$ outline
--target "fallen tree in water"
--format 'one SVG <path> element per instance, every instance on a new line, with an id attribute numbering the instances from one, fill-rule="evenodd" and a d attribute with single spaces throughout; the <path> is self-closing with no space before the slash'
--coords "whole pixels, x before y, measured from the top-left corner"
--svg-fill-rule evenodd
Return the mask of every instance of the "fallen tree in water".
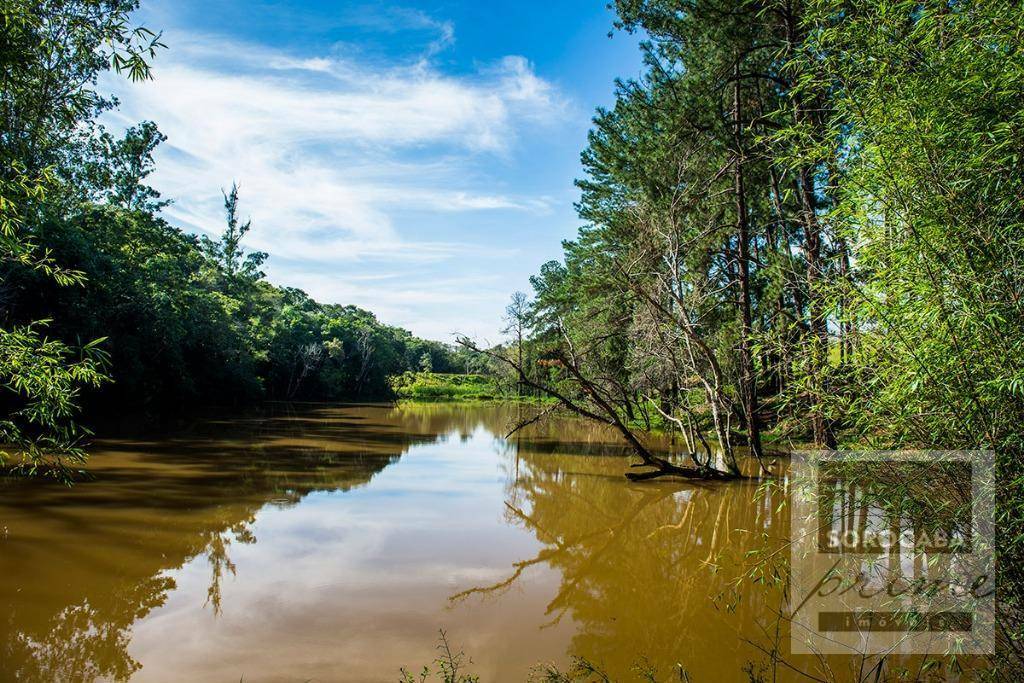
<path id="1" fill-rule="evenodd" d="M 519 383 L 534 389 L 555 400 L 557 405 L 579 416 L 613 427 L 620 433 L 641 461 L 630 466 L 636 468 L 650 468 L 642 472 L 628 472 L 624 475 L 633 482 L 668 476 L 676 476 L 686 478 L 726 480 L 743 477 L 734 458 L 726 457 L 727 471 L 712 466 L 710 455 L 702 459 L 692 452 L 687 454 L 694 465 L 682 466 L 654 454 L 641 440 L 620 413 L 619 404 L 627 393 L 610 378 L 592 379 L 585 372 L 571 342 L 566 340 L 565 349 L 560 348 L 548 354 L 543 363 L 549 367 L 557 367 L 564 372 L 564 386 L 560 387 L 532 376 L 521 362 L 496 350 L 482 348 L 467 337 L 459 337 L 456 342 L 466 349 L 498 361 L 511 369 L 515 374 Z M 518 422 L 506 436 L 511 435 L 530 424 L 537 422 L 552 411 L 550 406 L 537 415 Z M 570 396 L 567 388 L 573 389 L 580 397 Z"/>

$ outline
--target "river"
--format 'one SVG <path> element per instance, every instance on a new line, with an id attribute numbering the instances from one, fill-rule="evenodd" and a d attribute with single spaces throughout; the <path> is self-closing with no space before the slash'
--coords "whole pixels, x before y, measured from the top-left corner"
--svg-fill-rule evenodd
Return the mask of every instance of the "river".
<path id="1" fill-rule="evenodd" d="M 747 553 L 784 539 L 789 522 L 777 496 L 757 496 L 757 481 L 712 484 L 660 481 L 630 483 L 623 477 L 630 459 L 615 434 L 568 417 L 529 427 L 507 441 L 503 435 L 522 407 L 494 405 L 280 405 L 243 415 L 219 415 L 160 432 L 98 438 L 88 467 L 94 479 L 69 488 L 48 482 L 7 480 L 0 488 L 0 679 L 34 681 L 398 681 L 400 666 L 416 671 L 436 657 L 440 628 L 483 681 L 524 681 L 540 663 L 566 668 L 574 656 L 585 658 L 617 680 L 638 680 L 639 670 L 656 670 L 659 680 L 680 680 L 679 664 L 692 682 L 748 680 L 747 666 L 757 672 L 776 635 L 780 591 L 736 579 L 750 563 Z"/>

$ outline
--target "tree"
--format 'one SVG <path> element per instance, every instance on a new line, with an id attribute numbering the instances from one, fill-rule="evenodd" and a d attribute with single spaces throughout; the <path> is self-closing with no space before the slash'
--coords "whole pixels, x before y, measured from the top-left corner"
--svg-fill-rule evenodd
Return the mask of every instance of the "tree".
<path id="1" fill-rule="evenodd" d="M 160 47 L 158 37 L 143 27 L 131 28 L 127 18 L 136 2 L 73 0 L 38 2 L 15 0 L 5 3 L 0 39 L 0 299 L 13 297 L 9 281 L 12 274 L 27 270 L 43 276 L 64 287 L 83 284 L 82 272 L 57 265 L 35 239 L 35 226 L 49 204 L 68 194 L 61 182 L 78 147 L 75 143 L 108 103 L 90 89 L 101 72 L 112 68 L 137 80 L 149 77 L 148 58 Z M 0 385 L 7 391 L 2 399 L 7 408 L 7 417 L 0 421 L 0 439 L 20 454 L 23 469 L 29 473 L 44 472 L 67 480 L 70 474 L 65 461 L 79 462 L 85 457 L 80 445 L 84 433 L 74 420 L 81 386 L 97 386 L 106 380 L 102 372 L 105 358 L 98 339 L 78 349 L 41 335 L 46 319 L 19 325 L 12 322 L 8 304 L 0 312 Z"/>
<path id="2" fill-rule="evenodd" d="M 518 365 L 523 368 L 524 337 L 528 330 L 530 312 L 527 294 L 517 290 L 512 296 L 510 303 L 506 306 L 504 320 L 506 324 L 503 333 L 512 336 L 515 341 Z M 517 395 L 522 396 L 522 383 L 517 381 Z"/>
<path id="3" fill-rule="evenodd" d="M 432 359 L 430 354 L 428 352 L 424 352 L 420 357 L 419 362 L 419 367 L 420 371 L 429 373 L 433 371 Z"/>
<path id="4" fill-rule="evenodd" d="M 157 212 L 170 202 L 160 200 L 160 192 L 142 183 L 154 170 L 153 153 L 166 139 L 154 122 L 147 121 L 128 129 L 122 139 L 116 141 L 107 131 L 102 131 L 92 143 L 87 157 L 82 165 L 80 182 L 83 187 L 91 188 L 92 200 L 100 202 L 107 201 L 130 211 Z"/>
<path id="5" fill-rule="evenodd" d="M 816 411 L 841 422 L 848 440 L 885 447 L 980 448 L 995 450 L 998 470 L 997 508 L 1004 529 L 1021 529 L 1024 377 L 1019 330 L 1023 323 L 1020 291 L 1024 291 L 1024 272 L 1020 269 L 1024 221 L 1021 154 L 1024 95 L 1015 85 L 1024 73 L 1020 40 L 1024 9 L 1011 3 L 842 3 L 829 0 L 812 4 L 805 22 L 830 29 L 809 33 L 804 48 L 793 54 L 794 68 L 806 75 L 798 89 L 805 100 L 828 93 L 820 136 L 802 136 L 793 158 L 837 159 L 831 187 L 832 201 L 820 218 L 834 228 L 836 248 L 822 253 L 837 266 L 823 269 L 819 288 L 852 342 L 845 345 L 842 365 L 824 377 L 831 387 L 817 399 Z M 1020 610 L 1024 602 L 1024 534 L 1003 533 L 997 544 L 1001 593 L 999 651 L 1020 663 L 1017 647 L 1006 645 L 1023 631 Z"/>
<path id="6" fill-rule="evenodd" d="M 230 192 L 223 192 L 226 217 L 226 227 L 219 240 L 215 241 L 203 235 L 202 243 L 208 255 L 218 268 L 223 291 L 230 295 L 238 295 L 250 290 L 255 283 L 264 277 L 264 273 L 260 270 L 268 255 L 264 252 L 254 251 L 247 252 L 242 246 L 241 241 L 251 229 L 251 220 L 241 223 L 238 214 L 239 187 L 233 182 Z"/>

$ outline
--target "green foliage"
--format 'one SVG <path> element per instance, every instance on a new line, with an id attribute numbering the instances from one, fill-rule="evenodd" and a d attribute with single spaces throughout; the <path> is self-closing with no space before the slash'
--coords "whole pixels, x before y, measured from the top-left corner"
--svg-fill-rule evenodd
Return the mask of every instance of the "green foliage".
<path id="1" fill-rule="evenodd" d="M 714 429 L 715 446 L 728 451 L 733 432 L 753 440 L 752 422 L 775 429 L 774 440 L 900 448 L 993 449 L 997 455 L 999 512 L 1005 533 L 999 545 L 1003 606 L 1018 611 L 1024 603 L 1024 469 L 1024 268 L 1024 89 L 1024 6 L 1006 2 L 905 2 L 901 0 L 813 0 L 807 3 L 737 0 L 617 0 L 618 29 L 643 32 L 644 75 L 617 85 L 615 105 L 597 113 L 583 158 L 579 214 L 587 223 L 565 247 L 563 261 L 546 264 L 534 279 L 533 331 L 527 342 L 544 366 L 548 384 L 585 407 L 598 395 L 626 418 L 647 404 L 682 429 L 692 450 L 702 432 Z M 587 381 L 567 381 L 565 357 L 572 358 Z M 752 354 L 753 382 L 744 376 L 747 352 Z M 751 417 L 748 388 L 761 409 Z"/>
<path id="2" fill-rule="evenodd" d="M 401 398 L 417 400 L 489 400 L 508 397 L 508 393 L 500 388 L 494 377 L 476 374 L 455 374 L 424 371 L 420 372 L 406 372 L 391 379 L 391 386 L 395 394 Z"/>
<path id="3" fill-rule="evenodd" d="M 10 280 L 23 271 L 56 287 L 82 286 L 86 276 L 80 270 L 59 264 L 37 231 L 39 219 L 50 210 L 58 210 L 73 193 L 66 182 L 83 158 L 83 141 L 88 140 L 94 117 L 110 105 L 91 89 L 100 73 L 110 68 L 139 80 L 150 75 L 145 59 L 160 46 L 156 36 L 142 27 L 131 28 L 127 17 L 138 3 L 112 0 L 46 1 L 4 0 L 0 38 L 0 283 L 0 384 L 4 389 L 0 402 L 7 414 L 0 422 L 0 440 L 8 449 L 3 458 L 16 460 L 17 469 L 33 474 L 43 472 L 68 480 L 68 463 L 79 463 L 85 458 L 79 442 L 84 432 L 75 422 L 80 388 L 104 383 L 105 352 L 98 348 L 102 338 L 77 348 L 40 333 L 49 321 L 42 315 L 19 321 L 7 304 L 15 289 Z"/>
<path id="4" fill-rule="evenodd" d="M 48 219 L 37 227 L 40 238 L 52 246 L 51 259 L 84 274 L 84 285 L 68 290 L 27 269 L 13 270 L 6 283 L 17 292 L 10 313 L 15 320 L 30 320 L 42 313 L 53 319 L 51 330 L 62 339 L 108 337 L 103 347 L 110 353 L 113 384 L 90 398 L 91 405 L 108 409 L 123 405 L 164 410 L 181 404 L 200 405 L 247 402 L 260 398 L 315 400 L 389 396 L 388 376 L 422 367 L 425 356 L 438 371 L 460 370 L 449 346 L 416 338 L 404 330 L 381 324 L 373 314 L 353 306 L 319 304 L 297 289 L 275 287 L 262 280 L 247 252 L 231 255 L 232 267 L 196 239 L 149 212 L 110 205 L 82 205 L 74 216 Z"/>
<path id="5" fill-rule="evenodd" d="M 804 5 L 736 0 L 681 3 L 670 0 L 621 0 L 615 3 L 621 30 L 644 32 L 652 39 L 641 44 L 647 69 L 641 78 L 617 84 L 615 106 L 598 111 L 583 159 L 579 213 L 587 223 L 565 247 L 563 261 L 546 264 L 535 278 L 531 344 L 540 358 L 571 352 L 623 414 L 634 412 L 648 395 L 683 422 L 708 430 L 716 408 L 725 428 L 714 427 L 720 443 L 734 430 L 750 431 L 744 415 L 744 345 L 753 353 L 754 394 L 766 408 L 757 420 L 781 427 L 789 438 L 832 445 L 837 437 L 888 446 L 985 447 L 1019 454 L 1024 405 L 1021 329 L 1022 167 L 1024 101 L 1022 97 L 1024 12 L 1008 3 L 922 3 L 819 0 Z M 570 391 L 556 363 L 548 366 L 548 379 Z M 749 296 L 749 330 L 744 330 L 743 296 Z"/>
<path id="6" fill-rule="evenodd" d="M 0 422 L 0 465 L 28 474 L 45 474 L 66 481 L 71 479 L 70 465 L 83 463 L 85 458 L 80 442 L 84 432 L 76 423 L 77 401 L 82 386 L 98 386 L 107 380 L 103 373 L 107 355 L 98 347 L 104 339 L 98 339 L 76 350 L 57 340 L 45 337 L 40 333 L 48 321 L 42 321 L 31 325 L 0 330 L 0 387 L 4 388 L 0 400 L 5 404 L 14 406 Z"/>
<path id="7" fill-rule="evenodd" d="M 1020 266 L 1024 250 L 1024 131 L 1024 55 L 1019 47 L 1024 36 L 1024 9 L 1019 4 L 995 2 L 958 3 L 844 2 L 821 0 L 810 5 L 808 42 L 795 63 L 802 72 L 801 90 L 829 92 L 831 107 L 819 144 L 806 146 L 807 154 L 835 156 L 843 160 L 835 205 L 826 217 L 838 238 L 857 246 L 849 275 L 828 283 L 838 322 L 858 331 L 858 341 L 846 365 L 831 369 L 830 381 L 836 390 L 821 403 L 849 429 L 849 439 L 888 446 L 993 449 L 1000 475 L 997 493 L 1002 533 L 998 547 L 1003 604 L 1019 610 L 1024 601 L 1024 536 L 1018 531 L 1024 522 L 1024 443 L 1021 426 L 1024 421 L 1024 341 L 1018 331 L 1024 327 L 1024 270 Z M 1010 632 L 1024 633 L 1019 618 L 1007 622 Z"/>
<path id="8" fill-rule="evenodd" d="M 432 372 L 432 359 L 429 353 L 424 353 L 420 358 L 419 364 L 419 368 L 422 372 L 427 373 Z"/>
<path id="9" fill-rule="evenodd" d="M 261 268 L 268 255 L 243 246 L 253 223 L 241 218 L 239 187 L 224 192 L 225 225 L 218 239 L 197 238 L 169 225 L 158 213 L 166 203 L 145 181 L 154 169 L 153 152 L 165 138 L 154 122 L 142 122 L 117 139 L 97 123 L 97 116 L 116 104 L 96 90 L 101 74 L 114 70 L 136 80 L 150 77 L 149 61 L 163 45 L 156 34 L 129 21 L 138 0 L 3 0 L 0 40 L 0 387 L 0 407 L 6 416 L 0 423 L 0 439 L 23 472 L 68 475 L 67 463 L 82 463 L 84 430 L 75 425 L 79 403 L 91 411 L 164 410 L 213 404 L 233 404 L 262 399 L 331 399 L 390 396 L 389 377 L 409 370 L 467 370 L 474 362 L 445 345 L 415 338 L 407 331 L 382 324 L 370 313 L 352 306 L 318 304 L 299 290 L 267 284 Z"/>
<path id="10" fill-rule="evenodd" d="M 440 683 L 479 683 L 479 676 L 461 672 L 466 665 L 472 663 L 461 650 L 457 652 L 452 650 L 445 631 L 441 629 L 437 649 L 439 653 L 433 663 L 433 668 L 428 665 L 424 665 L 419 674 L 414 675 L 403 667 L 400 671 L 400 683 L 428 683 L 428 681 L 436 681 Z"/>
<path id="11" fill-rule="evenodd" d="M 1019 88 L 1024 66 L 1018 43 L 1024 29 L 1024 10 L 995 2 L 950 8 L 940 3 L 920 5 L 912 14 L 902 3 L 818 3 L 810 19 L 823 28 L 813 33 L 802 58 L 816 67 L 802 87 L 813 90 L 838 80 L 844 86 L 834 92 L 825 153 L 836 148 L 845 160 L 837 201 L 828 218 L 840 238 L 858 245 L 851 276 L 835 280 L 832 297 L 850 301 L 845 321 L 864 329 L 849 380 L 871 390 L 855 392 L 853 429 L 864 439 L 882 429 L 888 442 L 948 447 L 983 447 L 1020 453 L 1020 425 L 1024 417 L 1024 398 L 1018 390 L 1024 373 L 1022 338 L 1009 332 L 1024 325 L 1019 293 L 1024 283 L 1024 273 L 1018 265 L 1024 252 L 1024 158 L 1024 95 Z M 859 59 L 858 55 L 885 55 L 885 60 Z M 845 401 L 834 409 L 851 408 Z"/>
<path id="12" fill-rule="evenodd" d="M 223 193 L 227 225 L 219 240 L 214 241 L 205 236 L 200 237 L 202 248 L 213 263 L 219 279 L 218 285 L 225 293 L 244 296 L 264 275 L 260 268 L 267 258 L 267 254 L 263 252 L 245 252 L 240 242 L 251 229 L 251 220 L 241 223 L 238 216 L 239 190 L 237 184 L 233 184 L 230 193 Z"/>
<path id="13" fill-rule="evenodd" d="M 571 665 L 563 671 L 552 664 L 538 666 L 533 669 L 529 678 L 530 683 L 610 683 L 614 680 L 597 665 L 583 657 L 573 657 Z M 646 664 L 641 662 L 633 666 L 633 675 L 628 680 L 650 683 L 668 683 L 673 680 L 682 683 L 689 683 L 690 679 L 686 669 L 677 664 L 673 673 L 666 676 L 659 676 L 658 671 Z"/>

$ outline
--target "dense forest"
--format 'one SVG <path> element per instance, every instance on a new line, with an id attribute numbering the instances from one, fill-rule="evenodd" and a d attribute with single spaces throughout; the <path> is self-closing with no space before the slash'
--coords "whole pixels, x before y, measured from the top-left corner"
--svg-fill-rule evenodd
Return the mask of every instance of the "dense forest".
<path id="1" fill-rule="evenodd" d="M 353 306 L 317 303 L 299 289 L 271 285 L 260 270 L 268 254 L 248 251 L 240 243 L 253 225 L 242 218 L 244 197 L 234 184 L 224 190 L 224 224 L 208 226 L 215 238 L 188 234 L 169 224 L 160 214 L 167 201 L 145 182 L 153 167 L 153 152 L 164 139 L 155 122 L 143 122 L 117 137 L 102 126 L 101 115 L 118 104 L 98 91 L 97 80 L 110 69 L 132 79 L 150 78 L 150 63 L 164 47 L 156 33 L 131 23 L 136 0 L 4 0 L 0 52 L 0 383 L 3 387 L 0 439 L 28 456 L 20 463 L 29 469 L 61 474 L 65 459 L 82 459 L 79 413 L 155 412 L 209 405 L 238 405 L 261 399 L 325 399 L 389 397 L 388 377 L 410 370 L 462 371 L 471 360 L 446 345 L 413 337 L 408 331 L 379 322 L 372 313 Z"/>
<path id="2" fill-rule="evenodd" d="M 1021 254 L 1024 183 L 1021 176 L 1024 12 L 1009 3 L 658 1 L 616 2 L 620 30 L 644 32 L 645 76 L 618 84 L 614 108 L 598 111 L 585 153 L 579 215 L 588 223 L 564 247 L 564 260 L 548 262 L 533 279 L 534 301 L 514 300 L 508 309 L 526 349 L 503 354 L 522 382 L 559 395 L 581 412 L 625 426 L 649 411 L 680 427 L 695 453 L 707 453 L 710 440 L 725 450 L 725 466 L 735 468 L 734 448 L 741 441 L 760 457 L 765 435 L 831 447 L 842 444 L 992 449 L 1019 454 L 1024 403 Z"/>
<path id="3" fill-rule="evenodd" d="M 1012 2 L 862 0 L 616 0 L 617 29 L 640 33 L 646 68 L 642 77 L 617 83 L 615 105 L 597 113 L 583 161 L 578 212 L 586 224 L 557 261 L 546 264 L 533 280 L 534 299 L 513 301 L 509 316 L 526 329 L 525 341 L 495 354 L 524 385 L 554 397 L 574 412 L 617 427 L 650 469 L 634 478 L 674 474 L 726 477 L 739 474 L 737 447 L 747 446 L 756 458 L 800 443 L 828 447 L 991 449 L 997 456 L 1003 600 L 1016 602 L 1021 558 L 1024 386 L 1024 7 Z M 647 451 L 640 434 L 654 420 L 680 429 L 691 457 L 685 468 Z"/>

